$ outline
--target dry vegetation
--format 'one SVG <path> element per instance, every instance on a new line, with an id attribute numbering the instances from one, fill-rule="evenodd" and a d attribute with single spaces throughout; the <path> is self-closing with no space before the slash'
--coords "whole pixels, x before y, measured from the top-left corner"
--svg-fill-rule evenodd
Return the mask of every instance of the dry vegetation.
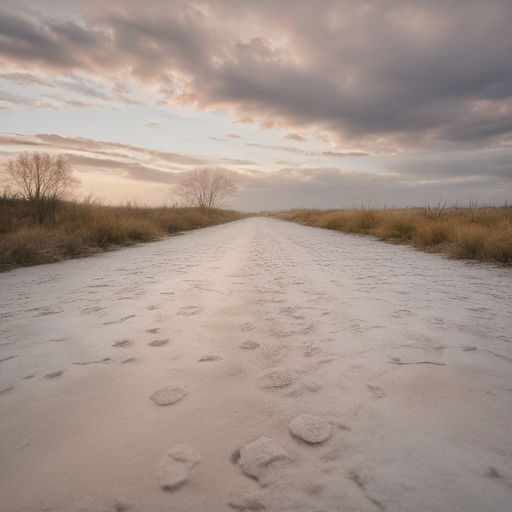
<path id="1" fill-rule="evenodd" d="M 135 243 L 155 240 L 183 231 L 215 225 L 241 219 L 249 215 L 231 210 L 211 210 L 207 215 L 194 208 L 151 208 L 128 204 L 120 207 L 103 206 L 100 202 L 89 199 L 81 202 L 75 201 L 61 201 L 52 204 L 41 222 L 37 222 L 32 203 L 17 196 L 5 194 L 0 197 L 0 269 L 4 270 L 12 267 L 48 263 L 81 256 Z"/>
<path id="2" fill-rule="evenodd" d="M 445 253 L 453 258 L 497 262 L 512 265 L 512 207 L 479 207 L 474 202 L 468 207 L 457 207 L 445 208 L 440 206 L 434 207 L 398 209 L 394 208 L 374 209 L 370 208 L 333 210 L 315 210 L 299 209 L 274 213 L 277 218 L 311 226 L 351 233 L 359 233 L 373 235 L 387 241 L 412 245 L 422 250 Z"/>

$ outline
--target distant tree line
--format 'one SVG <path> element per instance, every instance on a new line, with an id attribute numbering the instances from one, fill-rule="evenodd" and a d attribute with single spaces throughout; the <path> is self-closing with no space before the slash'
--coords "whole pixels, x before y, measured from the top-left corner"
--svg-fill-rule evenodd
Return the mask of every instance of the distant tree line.
<path id="1" fill-rule="evenodd" d="M 3 181 L 7 187 L 4 191 L 4 195 L 9 193 L 26 200 L 32 205 L 36 222 L 40 223 L 50 216 L 54 214 L 59 201 L 69 198 L 71 193 L 79 184 L 80 180 L 75 176 L 67 158 L 61 155 L 53 155 L 43 152 L 23 152 L 15 158 L 7 160 L 2 173 Z M 207 215 L 213 210 L 224 207 L 227 198 L 237 193 L 238 187 L 224 169 L 205 167 L 186 173 L 168 193 L 167 200 L 175 206 L 191 207 L 199 209 L 203 213 Z"/>

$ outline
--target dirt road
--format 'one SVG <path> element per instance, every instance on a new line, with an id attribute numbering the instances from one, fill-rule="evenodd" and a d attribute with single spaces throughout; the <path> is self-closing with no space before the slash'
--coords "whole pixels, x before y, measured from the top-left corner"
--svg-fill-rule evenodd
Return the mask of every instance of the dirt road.
<path id="1" fill-rule="evenodd" d="M 212 512 L 256 510 L 302 512 L 358 511 L 507 512 L 512 500 L 512 270 L 457 261 L 359 237 L 262 218 L 251 218 L 155 243 L 80 260 L 17 270 L 0 275 L 0 494 L 1 512 L 135 511 Z M 170 405 L 158 405 L 149 396 L 167 386 L 177 386 L 182 399 Z M 324 432 L 328 439 L 313 443 L 299 439 Z M 164 455 L 178 445 L 188 446 Z"/>

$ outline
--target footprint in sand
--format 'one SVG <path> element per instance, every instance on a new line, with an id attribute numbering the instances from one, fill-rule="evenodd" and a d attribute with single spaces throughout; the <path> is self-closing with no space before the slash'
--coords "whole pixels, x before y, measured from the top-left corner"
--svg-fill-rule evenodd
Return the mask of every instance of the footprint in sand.
<path id="1" fill-rule="evenodd" d="M 238 464 L 247 475 L 258 480 L 262 477 L 269 468 L 270 465 L 278 461 L 287 461 L 289 456 L 285 449 L 281 446 L 273 439 L 265 437 L 260 437 L 259 439 L 245 446 L 240 450 L 239 455 Z"/>
<path id="2" fill-rule="evenodd" d="M 186 316 L 192 316 L 197 314 L 200 312 L 199 308 L 194 306 L 189 306 L 191 307 L 184 307 L 180 309 L 181 310 L 176 313 L 177 315 Z"/>
<path id="3" fill-rule="evenodd" d="M 159 332 L 160 330 L 160 328 L 151 328 L 153 329 L 149 329 L 144 332 L 148 333 L 155 334 Z"/>
<path id="4" fill-rule="evenodd" d="M 292 434 L 303 441 L 314 444 L 326 441 L 332 435 L 332 426 L 331 422 L 323 418 L 308 414 L 304 414 L 297 417 L 290 423 L 289 428 Z"/>
<path id="5" fill-rule="evenodd" d="M 256 326 L 252 324 L 248 323 L 247 323 L 242 326 L 241 330 L 245 332 L 251 331 L 257 328 L 256 327 Z"/>
<path id="6" fill-rule="evenodd" d="M 120 364 L 131 363 L 136 362 L 137 360 L 137 359 L 133 357 L 128 359 L 127 359 L 121 362 L 123 363 Z"/>
<path id="7" fill-rule="evenodd" d="M 5 357 L 7 358 L 0 359 L 0 363 L 3 362 L 7 361 L 14 358 L 19 357 L 16 355 L 12 355 L 14 356 Z"/>
<path id="8" fill-rule="evenodd" d="M 368 383 L 367 387 L 374 395 L 377 398 L 382 398 L 386 396 L 386 393 L 378 386 L 376 386 L 369 384 Z"/>
<path id="9" fill-rule="evenodd" d="M 263 389 L 274 388 L 283 388 L 288 386 L 292 384 L 292 378 L 289 372 L 285 371 L 275 371 L 267 374 L 261 377 L 258 381 L 258 387 Z"/>
<path id="10" fill-rule="evenodd" d="M 170 340 L 168 339 L 164 339 L 166 340 L 156 340 L 149 343 L 148 344 L 149 346 L 156 347 L 164 346 L 164 345 L 168 344 Z"/>
<path id="11" fill-rule="evenodd" d="M 243 493 L 238 493 L 240 494 L 233 498 L 228 502 L 228 506 L 232 508 L 241 512 L 260 511 L 264 511 L 266 508 L 264 503 L 259 496 L 251 494 L 247 495 Z"/>
<path id="12" fill-rule="evenodd" d="M 247 341 L 246 341 L 238 348 L 247 349 L 255 349 L 260 346 L 257 342 L 250 340 Z"/>
<path id="13" fill-rule="evenodd" d="M 303 355 L 305 356 L 303 357 L 311 357 L 320 352 L 322 350 L 318 347 L 313 345 L 308 345 L 310 346 L 307 346 L 305 351 Z"/>
<path id="14" fill-rule="evenodd" d="M 111 346 L 114 347 L 123 347 L 123 348 L 131 346 L 134 343 L 130 340 L 124 339 L 116 342 Z"/>
<path id="15" fill-rule="evenodd" d="M 159 405 L 166 405 L 173 404 L 183 399 L 189 394 L 188 390 L 180 386 L 168 386 L 160 389 L 154 392 L 150 397 L 152 401 Z"/>
<path id="16" fill-rule="evenodd" d="M 125 322 L 127 320 L 131 318 L 133 318 L 137 315 L 130 315 L 125 317 L 124 317 L 119 320 L 115 321 L 107 322 L 102 325 L 108 325 Z"/>
<path id="17" fill-rule="evenodd" d="M 160 458 L 158 465 L 158 477 L 161 488 L 168 491 L 173 490 L 185 483 L 188 479 L 193 468 L 200 462 L 201 458 L 196 454 L 186 445 L 177 445 Z"/>
<path id="18" fill-rule="evenodd" d="M 52 379 L 60 376 L 63 375 L 63 371 L 58 371 L 56 372 L 51 373 L 44 375 L 45 380 L 46 379 Z"/>
<path id="19" fill-rule="evenodd" d="M 208 355 L 203 357 L 197 362 L 209 362 L 221 360 L 221 357 L 214 355 Z"/>
<path id="20" fill-rule="evenodd" d="M 11 391 L 15 389 L 14 385 L 10 385 L 12 386 L 9 386 L 0 390 L 0 394 L 1 394 Z"/>

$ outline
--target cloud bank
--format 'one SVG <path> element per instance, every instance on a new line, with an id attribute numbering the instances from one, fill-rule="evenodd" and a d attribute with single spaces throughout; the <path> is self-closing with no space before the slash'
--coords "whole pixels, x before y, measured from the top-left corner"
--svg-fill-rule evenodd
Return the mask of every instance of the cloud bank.
<path id="1" fill-rule="evenodd" d="M 512 192 L 512 158 L 507 150 L 490 150 L 477 156 L 463 152 L 446 155 L 395 157 L 387 169 L 379 171 L 355 171 L 342 167 L 330 166 L 312 167 L 279 160 L 280 170 L 270 173 L 253 167 L 255 162 L 205 156 L 201 158 L 193 155 L 141 148 L 121 142 L 102 142 L 83 138 L 41 134 L 30 136 L 0 134 L 0 167 L 7 158 L 14 157 L 23 150 L 57 152 L 67 157 L 84 184 L 82 196 L 94 192 L 100 196 L 107 195 L 115 204 L 127 199 L 138 198 L 139 202 L 155 205 L 161 204 L 168 189 L 177 183 L 182 176 L 198 167 L 211 166 L 223 168 L 239 185 L 239 194 L 231 200 L 230 207 L 247 211 L 275 210 L 300 207 L 335 208 L 365 205 L 402 207 L 423 204 L 426 198 L 429 203 L 437 203 L 440 197 L 452 203 L 478 197 L 481 203 L 502 204 Z M 439 169 L 438 160 L 444 162 L 444 169 Z M 482 175 L 481 168 L 485 164 L 488 171 Z"/>
<path id="2" fill-rule="evenodd" d="M 390 154 L 409 149 L 488 147 L 510 141 L 512 130 L 512 3 L 508 0 L 435 0 L 411 2 L 400 0 L 359 1 L 353 0 L 295 0 L 269 1 L 214 0 L 207 2 L 192 0 L 103 1 L 91 0 L 82 3 L 80 12 L 46 15 L 22 1 L 23 9 L 5 7 L 0 10 L 0 59 L 5 70 L 0 79 L 23 85 L 72 90 L 98 103 L 112 101 L 136 104 L 145 101 L 167 104 L 191 105 L 198 109 L 231 109 L 236 122 L 257 122 L 263 130 L 275 127 L 291 131 L 289 138 L 300 142 L 301 132 L 323 132 L 345 148 L 377 154 Z M 3 103 L 22 106 L 29 100 L 0 93 Z M 47 106 L 57 102 L 45 99 Z"/>

